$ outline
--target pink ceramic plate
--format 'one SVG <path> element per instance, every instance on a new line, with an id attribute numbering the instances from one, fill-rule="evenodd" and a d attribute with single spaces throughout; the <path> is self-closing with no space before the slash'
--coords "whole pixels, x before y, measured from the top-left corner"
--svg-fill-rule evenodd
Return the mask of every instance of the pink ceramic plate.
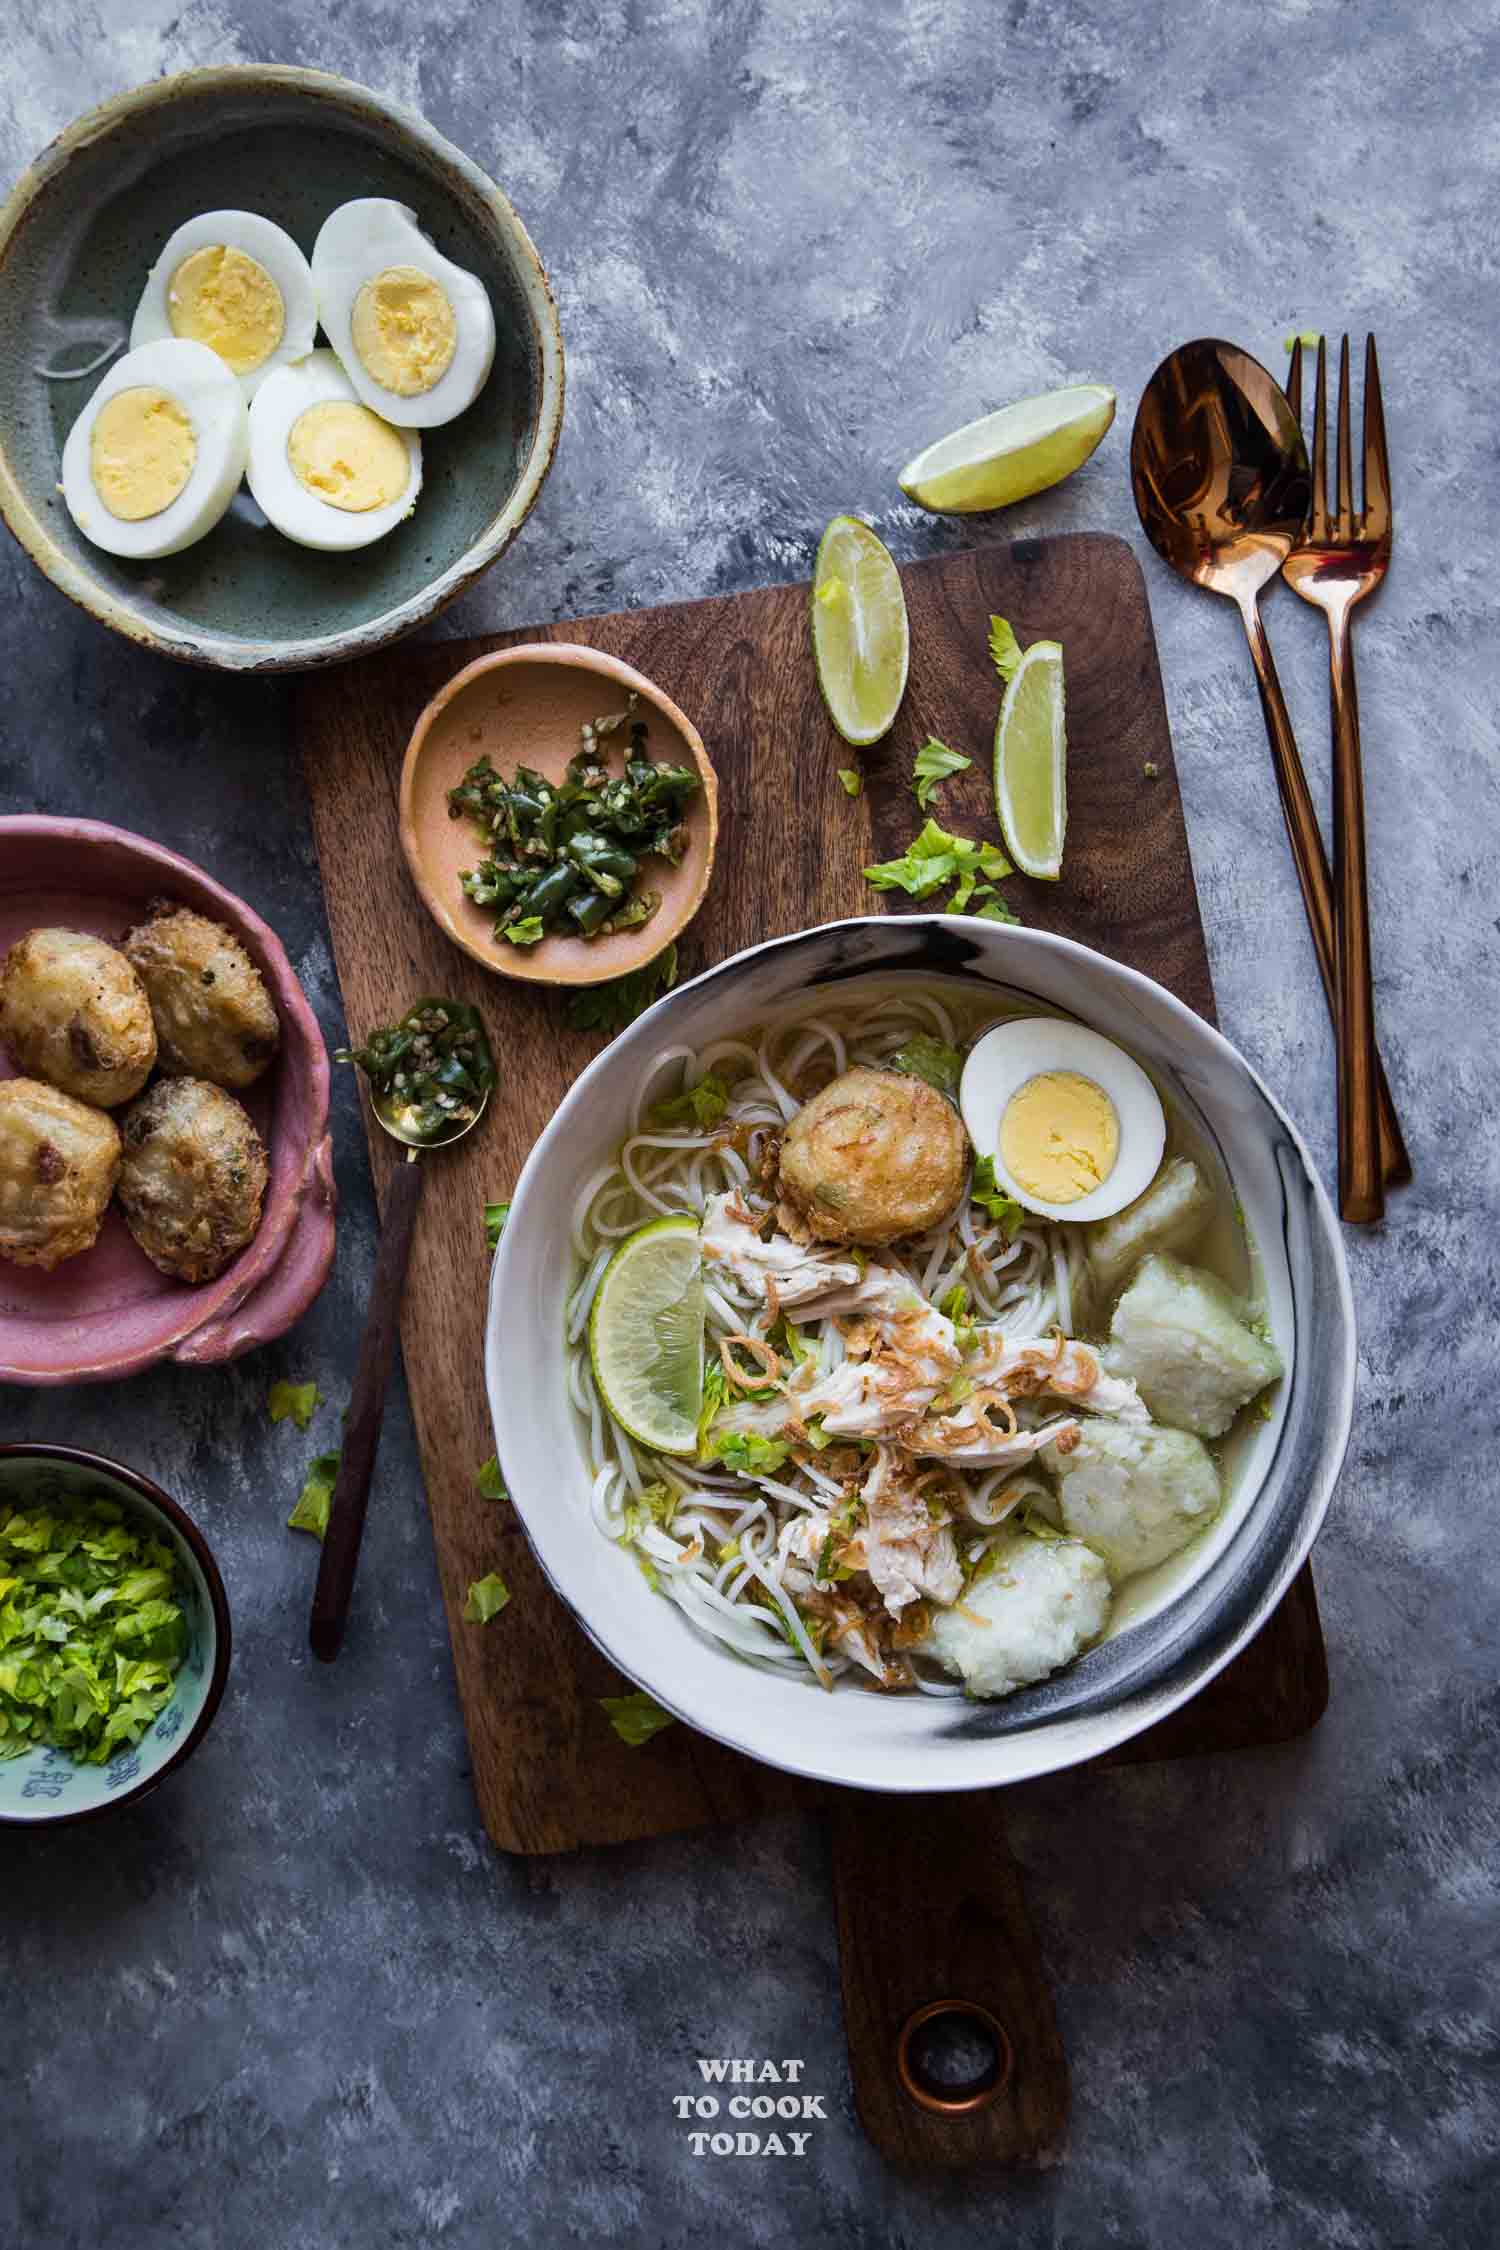
<path id="1" fill-rule="evenodd" d="M 117 940 L 157 896 L 179 901 L 234 929 L 269 985 L 282 1025 L 281 1051 L 267 1076 L 243 1098 L 268 1148 L 270 1175 L 262 1223 L 253 1241 L 217 1280 L 188 1286 L 162 1275 L 136 1246 L 117 1210 L 112 1209 L 92 1250 L 46 1273 L 0 1261 L 0 1382 L 52 1385 L 119 1378 L 166 1358 L 197 1364 L 221 1363 L 281 1334 L 302 1315 L 323 1285 L 333 1256 L 335 1198 L 327 1124 L 330 1068 L 321 1033 L 278 939 L 249 908 L 192 864 L 140 836 L 94 821 L 26 815 L 0 818 L 0 953 L 34 925 L 55 924 Z M 12 1075 L 0 1052 L 0 1076 Z"/>

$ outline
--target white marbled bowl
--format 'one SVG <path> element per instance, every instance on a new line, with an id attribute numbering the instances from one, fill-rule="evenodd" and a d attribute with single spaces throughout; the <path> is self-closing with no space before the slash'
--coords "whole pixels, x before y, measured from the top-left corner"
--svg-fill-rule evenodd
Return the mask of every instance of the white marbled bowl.
<path id="1" fill-rule="evenodd" d="M 1095 1757 L 1160 1720 L 1208 1683 L 1265 1622 L 1309 1551 L 1326 1511 L 1348 1440 L 1356 1369 L 1353 1309 L 1338 1224 L 1298 1132 L 1252 1070 L 1223 1037 L 1154 981 L 1065 939 L 965 917 L 911 916 L 855 919 L 769 942 L 736 956 L 658 1001 L 584 1071 L 530 1153 L 492 1272 L 485 1366 L 499 1458 L 509 1490 L 547 1577 L 603 1652 L 671 1712 L 716 1739 L 785 1770 L 840 1784 L 903 1793 L 982 1788 L 1029 1778 Z M 701 1636 L 592 1524 L 584 1443 L 567 1394 L 562 1322 L 574 1271 L 567 1226 L 577 1190 L 627 1134 L 631 1101 L 650 1057 L 666 1046 L 700 1047 L 818 989 L 836 1016 L 841 989 L 856 980 L 896 975 L 1007 989 L 1091 1024 L 1128 1047 L 1158 1076 L 1229 1174 L 1261 1256 L 1268 1314 L 1288 1368 L 1266 1420 L 1248 1438 L 1228 1505 L 1206 1534 L 1121 1603 L 1106 1639 L 1055 1678 L 996 1703 L 835 1691 L 757 1670 Z"/>

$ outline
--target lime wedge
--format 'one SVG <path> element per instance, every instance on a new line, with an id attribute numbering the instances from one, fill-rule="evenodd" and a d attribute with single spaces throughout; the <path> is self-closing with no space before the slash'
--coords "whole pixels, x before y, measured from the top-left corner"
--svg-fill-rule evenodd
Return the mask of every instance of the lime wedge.
<path id="1" fill-rule="evenodd" d="M 1066 825 L 1066 753 L 1063 651 L 1057 642 L 1039 641 L 1027 648 L 1004 696 L 996 728 L 994 782 L 998 816 L 1008 850 L 1018 869 L 1031 877 L 1054 881 L 1060 876 Z"/>
<path id="2" fill-rule="evenodd" d="M 819 544 L 813 581 L 811 612 L 814 656 L 824 702 L 837 731 L 852 745 L 867 746 L 881 738 L 892 725 L 906 687 L 909 647 L 907 612 L 897 568 L 886 547 L 865 523 L 848 515 L 832 519 Z"/>
<path id="3" fill-rule="evenodd" d="M 899 485 L 911 500 L 929 511 L 966 513 L 997 509 L 1044 490 L 1070 475 L 1089 458 L 1114 420 L 1116 393 L 1104 385 L 1081 385 L 1022 400 L 962 428 L 919 453 L 900 473 Z"/>
<path id="4" fill-rule="evenodd" d="M 703 1382 L 704 1304 L 698 1222 L 688 1215 L 656 1219 L 629 1236 L 611 1258 L 599 1284 L 589 1319 L 589 1346 L 594 1377 L 608 1412 L 628 1435 L 654 1452 L 685 1455 L 695 1452 Z"/>

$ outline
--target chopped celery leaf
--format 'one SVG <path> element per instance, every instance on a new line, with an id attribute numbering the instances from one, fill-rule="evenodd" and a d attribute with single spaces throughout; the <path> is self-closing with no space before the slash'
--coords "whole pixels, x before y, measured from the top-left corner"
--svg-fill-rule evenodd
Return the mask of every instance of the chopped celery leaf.
<path id="1" fill-rule="evenodd" d="M 919 1077 L 940 1092 L 951 1097 L 956 1095 L 962 1072 L 963 1058 L 959 1050 L 929 1034 L 917 1033 L 890 1058 L 891 1067 L 905 1074 Z"/>
<path id="2" fill-rule="evenodd" d="M 600 1703 L 617 1735 L 629 1746 L 638 1747 L 650 1740 L 655 1734 L 674 1723 L 673 1716 L 661 1708 L 652 1697 L 641 1690 L 625 1696 L 600 1698 Z"/>
<path id="3" fill-rule="evenodd" d="M 315 1380 L 297 1386 L 286 1381 L 278 1381 L 272 1385 L 268 1397 L 268 1410 L 271 1421 L 278 1424 L 289 1418 L 300 1432 L 306 1430 L 317 1407 L 324 1400 Z"/>
<path id="4" fill-rule="evenodd" d="M 916 754 L 913 771 L 913 788 L 919 804 L 925 809 L 939 783 L 955 774 L 971 767 L 971 758 L 930 737 Z"/>
<path id="5" fill-rule="evenodd" d="M 997 1186 L 993 1156 L 981 1155 L 975 1159 L 970 1194 L 971 1201 L 983 1208 L 989 1217 L 1003 1228 L 1008 1239 L 1013 1239 L 1024 1218 L 1023 1206 Z"/>
<path id="6" fill-rule="evenodd" d="M 288 1519 L 288 1527 L 310 1532 L 321 1541 L 326 1533 L 332 1496 L 340 1461 L 338 1452 L 316 1456 L 310 1467 L 294 1508 Z"/>
<path id="7" fill-rule="evenodd" d="M 566 1016 L 569 1028 L 579 1031 L 603 1031 L 611 1035 L 620 1031 L 675 984 L 677 975 L 677 949 L 674 943 L 638 970 L 603 984 L 584 988 L 570 1002 Z"/>
<path id="8" fill-rule="evenodd" d="M 187 1651 L 188 1627 L 175 1552 L 112 1497 L 81 1498 L 44 1477 L 31 1488 L 27 1507 L 0 1501 L 0 1760 L 10 1760 L 41 1746 L 64 1751 L 80 1762 L 99 1765 L 138 1743 L 173 1696 L 175 1677 Z"/>
<path id="9" fill-rule="evenodd" d="M 989 648 L 993 663 L 1003 682 L 1008 684 L 1021 663 L 1022 651 L 1015 633 L 1007 620 L 992 614 L 990 618 Z"/>
<path id="10" fill-rule="evenodd" d="M 498 1573 L 490 1572 L 481 1580 L 471 1583 L 462 1614 L 465 1621 L 486 1624 L 506 1606 L 510 1599 L 509 1590 Z"/>

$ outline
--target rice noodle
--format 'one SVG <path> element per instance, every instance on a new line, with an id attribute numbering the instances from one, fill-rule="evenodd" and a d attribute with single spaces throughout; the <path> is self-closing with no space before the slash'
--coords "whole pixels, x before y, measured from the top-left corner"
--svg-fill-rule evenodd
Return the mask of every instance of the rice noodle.
<path id="1" fill-rule="evenodd" d="M 785 1584 L 780 1538 L 787 1526 L 837 1510 L 852 1488 L 811 1452 L 799 1452 L 758 1474 L 652 1454 L 636 1445 L 602 1408 L 586 1345 L 589 1314 L 605 1267 L 622 1239 L 653 1216 L 703 1211 L 711 1195 L 742 1190 L 757 1210 L 766 1205 L 760 1170 L 770 1146 L 811 1093 L 855 1063 L 881 1065 L 918 1033 L 960 1045 L 977 1036 L 931 992 L 911 987 L 849 1009 L 822 993 L 818 1007 L 777 1019 L 751 1038 L 720 1037 L 699 1050 L 676 1044 L 654 1055 L 634 1092 L 628 1135 L 614 1158 L 589 1175 L 568 1217 L 578 1276 L 566 1303 L 569 1393 L 593 1470 L 589 1506 L 598 1531 L 618 1541 L 641 1517 L 641 1495 L 664 1484 L 669 1494 L 635 1542 L 660 1587 L 696 1630 L 761 1667 L 826 1684 L 870 1675 L 834 1639 L 820 1655 Z M 882 1256 L 935 1305 L 959 1284 L 968 1290 L 966 1318 L 1035 1337 L 1058 1325 L 1068 1332 L 1088 1289 L 1082 1246 L 1062 1227 L 1030 1219 L 1011 1237 L 966 1197 L 948 1222 Z M 760 1390 L 791 1364 L 766 1341 L 779 1307 L 718 1262 L 704 1274 L 708 1357 L 737 1352 L 744 1386 Z M 1025 1496 L 1043 1489 L 1010 1469 L 964 1471 L 957 1463 L 943 1470 L 959 1524 L 973 1527 L 980 1552 Z M 711 1128 L 651 1126 L 654 1105 L 713 1076 L 730 1089 L 726 1112 Z M 804 1320 L 793 1304 L 788 1314 L 815 1350 L 820 1377 L 833 1373 L 847 1355 L 837 1319 Z M 921 1693 L 942 1697 L 962 1694 L 952 1683 L 924 1675 L 908 1649 L 903 1667 Z M 1023 1426 L 1035 1426 L 1031 1402 L 1017 1401 Z"/>

